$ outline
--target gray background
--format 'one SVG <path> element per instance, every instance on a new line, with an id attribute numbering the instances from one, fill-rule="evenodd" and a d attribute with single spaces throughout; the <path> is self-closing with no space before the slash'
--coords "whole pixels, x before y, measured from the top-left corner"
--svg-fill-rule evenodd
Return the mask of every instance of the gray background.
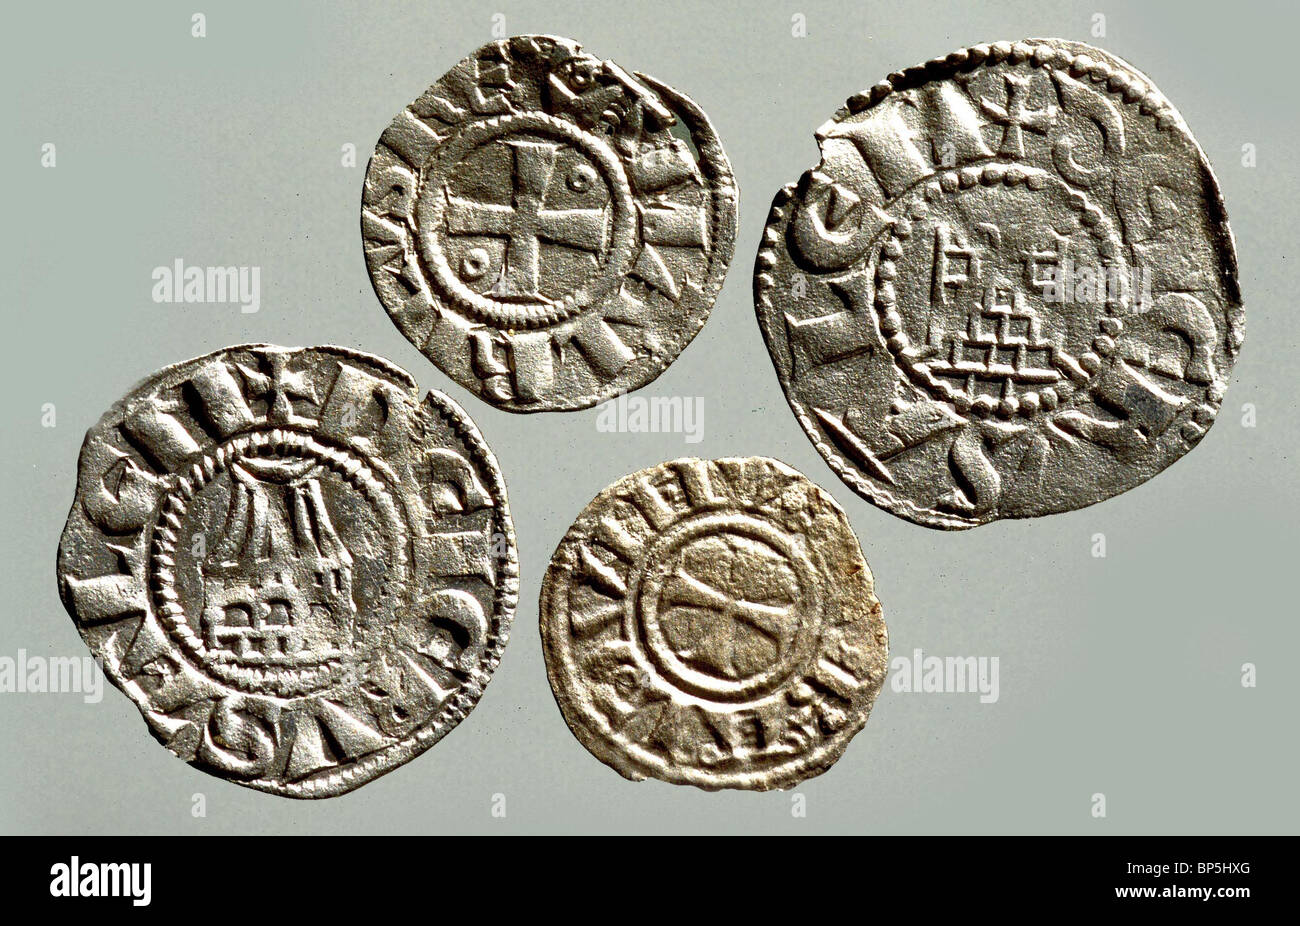
<path id="1" fill-rule="evenodd" d="M 1293 83 L 1294 10 L 1243 4 L 1004 3 L 954 6 L 929 3 L 528 3 L 242 4 L 196 3 L 12 4 L 6 12 L 4 179 L 3 537 L 4 591 L 0 654 L 81 655 L 85 650 L 57 598 L 53 566 L 83 432 L 140 378 L 165 365 L 234 343 L 344 344 L 384 355 L 464 404 L 494 447 L 508 482 L 522 560 L 521 603 L 507 655 L 476 711 L 432 751 L 350 796 L 299 803 L 251 792 L 191 769 L 157 745 L 127 698 L 110 688 L 97 706 L 74 694 L 0 694 L 0 831 L 73 833 L 828 832 L 1296 833 L 1296 575 L 1297 319 L 1293 299 L 1297 133 Z M 978 42 L 1044 35 L 1098 43 L 1144 70 L 1183 113 L 1219 174 L 1238 244 L 1248 319 L 1246 342 L 1219 421 L 1195 451 L 1154 480 L 1118 498 L 1078 512 L 950 534 L 910 525 L 855 497 L 823 463 L 790 414 L 762 344 L 751 305 L 751 264 L 773 192 L 817 161 L 812 133 L 847 97 L 894 70 Z M 523 417 L 493 410 L 451 383 L 397 333 L 373 295 L 362 260 L 357 216 L 366 156 L 391 118 L 459 59 L 491 38 L 492 13 L 504 12 L 508 33 L 547 32 L 575 37 L 592 52 L 654 75 L 691 95 L 713 117 L 742 189 L 736 257 L 709 324 L 676 363 L 640 395 L 705 395 L 704 441 L 686 445 L 680 435 L 598 434 L 595 411 Z M 869 724 L 830 773 L 802 784 L 808 816 L 793 818 L 791 793 L 718 793 L 623 779 L 589 755 L 569 733 L 547 687 L 536 624 L 538 587 L 554 546 L 589 498 L 622 474 L 682 455 L 772 454 L 832 491 L 850 515 L 878 584 L 894 652 L 1000 657 L 1001 700 L 982 706 L 975 695 L 883 693 Z M 262 311 L 244 316 L 235 306 L 153 304 L 151 270 L 180 257 L 190 264 L 261 266 Z M 189 37 L 193 11 L 207 14 L 207 38 Z M 42 143 L 57 144 L 57 168 L 39 166 Z M 1258 688 L 1241 687 L 1242 663 L 1258 665 Z M 807 15 L 808 37 L 791 38 L 791 15 Z M 40 427 L 42 404 L 57 405 L 57 427 Z M 1093 793 L 1106 794 L 1108 817 L 1090 816 Z M 344 143 L 357 145 L 358 166 L 339 166 Z M 1091 38 L 1094 11 L 1107 15 L 1105 39 Z M 1258 427 L 1241 426 L 1243 402 L 1257 406 Z M 206 794 L 207 818 L 190 816 L 193 794 Z M 1258 167 L 1240 165 L 1246 142 L 1258 146 Z M 1091 536 L 1101 532 L 1110 555 L 1094 559 Z M 506 818 L 490 815 L 494 793 L 506 795 Z"/>

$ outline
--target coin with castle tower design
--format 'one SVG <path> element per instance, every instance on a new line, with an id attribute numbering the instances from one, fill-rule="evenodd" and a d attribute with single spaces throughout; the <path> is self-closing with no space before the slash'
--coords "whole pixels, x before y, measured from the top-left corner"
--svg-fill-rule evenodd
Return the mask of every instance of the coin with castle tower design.
<path id="1" fill-rule="evenodd" d="M 472 710 L 502 655 L 517 597 L 517 551 L 503 481 L 495 460 L 472 422 L 451 400 L 435 391 L 422 400 L 410 375 L 379 358 L 340 347 L 293 349 L 247 344 L 168 367 L 137 386 L 90 430 L 81 451 L 76 497 L 58 551 L 59 592 L 80 633 L 112 681 L 137 703 L 152 733 L 171 751 L 206 771 L 256 789 L 302 798 L 337 796 L 389 771 L 433 745 Z"/>
<path id="2" fill-rule="evenodd" d="M 1057 39 L 975 46 L 894 75 L 854 98 L 817 131 L 822 163 L 776 195 L 757 259 L 754 284 L 758 318 L 783 387 L 801 425 L 837 473 L 861 495 L 893 513 L 928 526 L 953 529 L 1080 508 L 1124 492 L 1163 470 L 1203 438 L 1220 407 L 1245 328 L 1234 247 L 1217 181 L 1182 118 L 1142 73 L 1104 51 Z"/>
<path id="3" fill-rule="evenodd" d="M 864 724 L 887 673 L 887 634 L 871 576 L 844 512 L 827 493 L 778 460 L 756 458 L 679 459 L 626 476 L 607 488 L 584 509 L 556 551 L 543 583 L 540 606 L 543 647 L 550 684 L 568 726 L 588 750 L 629 779 L 651 777 L 710 790 L 787 788 L 832 766 Z"/>
<path id="4" fill-rule="evenodd" d="M 541 35 L 524 35 L 489 43 L 458 64 L 401 113 L 383 133 L 368 167 L 363 194 L 361 227 L 366 261 L 376 293 L 403 334 L 455 381 L 497 407 L 520 412 L 581 409 L 649 383 L 673 361 L 706 321 L 732 255 L 738 191 L 726 156 L 705 114 L 689 98 L 652 78 L 587 54 L 573 40 Z"/>

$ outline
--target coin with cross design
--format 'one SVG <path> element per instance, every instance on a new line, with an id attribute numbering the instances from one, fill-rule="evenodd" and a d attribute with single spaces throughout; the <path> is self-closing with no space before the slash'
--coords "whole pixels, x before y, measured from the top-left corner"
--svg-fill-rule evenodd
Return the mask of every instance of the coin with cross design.
<path id="1" fill-rule="evenodd" d="M 776 195 L 757 259 L 754 286 L 758 319 L 783 387 L 801 425 L 837 473 L 861 495 L 893 513 L 928 526 L 952 529 L 1077 509 L 1125 492 L 1169 466 L 1205 436 L 1221 404 L 1245 328 L 1234 247 L 1217 181 L 1182 118 L 1142 73 L 1104 51 L 1057 39 L 975 46 L 896 74 L 853 98 L 817 131 L 822 163 Z"/>
<path id="2" fill-rule="evenodd" d="M 455 381 L 498 407 L 519 412 L 580 409 L 644 385 L 660 374 L 704 325 L 730 260 L 735 230 L 737 191 L 728 160 L 706 116 L 689 98 L 655 80 L 586 53 L 572 40 L 528 34 L 493 42 L 467 57 L 403 111 L 383 133 L 368 167 L 362 202 L 362 237 L 369 274 L 382 303 L 404 335 Z"/>
<path id="3" fill-rule="evenodd" d="M 90 430 L 81 451 L 77 492 L 58 552 L 58 590 L 77 628 L 113 683 L 137 703 L 152 733 L 172 752 L 208 772 L 255 789 L 301 798 L 329 797 L 351 790 L 424 752 L 470 713 L 501 657 L 517 597 L 517 557 L 504 483 L 491 452 L 466 414 L 436 391 L 421 400 L 409 375 L 380 358 L 342 348 L 291 349 L 247 344 L 166 368 L 138 385 Z"/>
<path id="4" fill-rule="evenodd" d="M 871 574 L 844 513 L 830 495 L 778 460 L 756 458 L 680 459 L 631 474 L 611 485 L 588 505 L 561 542 L 545 575 L 540 604 L 543 646 L 550 684 L 566 721 L 578 740 L 597 757 L 630 779 L 654 778 L 709 789 L 784 789 L 831 767 L 864 724 L 887 671 L 887 635 Z"/>

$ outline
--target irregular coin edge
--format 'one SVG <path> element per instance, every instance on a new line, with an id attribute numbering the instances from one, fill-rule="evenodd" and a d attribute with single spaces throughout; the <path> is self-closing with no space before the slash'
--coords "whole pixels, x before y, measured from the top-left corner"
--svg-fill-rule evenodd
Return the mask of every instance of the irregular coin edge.
<path id="1" fill-rule="evenodd" d="M 751 791 L 787 790 L 806 780 L 824 774 L 842 758 L 852 740 L 865 728 L 886 680 L 889 666 L 888 629 L 876 590 L 875 578 L 846 512 L 830 492 L 787 463 L 766 455 L 707 458 L 685 457 L 664 461 L 620 476 L 599 492 L 578 514 L 552 553 L 539 593 L 539 620 L 543 659 L 551 691 L 567 727 L 582 746 L 604 764 L 633 782 L 650 778 L 672 785 L 690 785 L 706 791 L 734 790 Z M 730 461 L 760 461 L 811 486 L 841 522 L 853 541 L 870 585 L 870 599 L 860 618 L 873 623 L 873 657 L 880 662 L 880 671 L 861 687 L 862 706 L 850 717 L 849 723 L 818 749 L 772 769 L 721 776 L 703 770 L 667 764 L 672 774 L 662 776 L 586 720 L 585 711 L 576 708 L 579 695 L 564 685 L 560 677 L 562 659 L 554 654 L 554 632 L 551 625 L 565 618 L 551 603 L 557 584 L 557 553 L 588 531 L 586 524 L 590 511 L 613 498 L 616 490 L 645 472 L 686 462 L 720 463 Z"/>
<path id="2" fill-rule="evenodd" d="M 376 284 L 374 275 L 366 268 L 373 293 L 398 333 L 443 375 L 491 407 L 517 414 L 581 411 L 649 386 L 675 363 L 704 328 L 712 314 L 735 254 L 735 241 L 739 225 L 739 185 L 725 149 L 711 119 L 689 95 L 641 71 L 631 72 L 653 90 L 667 97 L 677 115 L 687 117 L 688 130 L 698 126 L 706 144 L 700 144 L 693 130 L 690 137 L 702 169 L 712 161 L 712 171 L 706 171 L 705 189 L 718 213 L 709 230 L 714 233 L 706 277 L 699 286 L 706 307 L 695 324 L 694 316 L 686 315 L 687 324 L 668 331 L 677 347 L 671 354 L 651 353 L 628 365 L 651 375 L 633 377 L 626 385 L 615 385 L 624 370 L 592 396 L 527 407 L 518 405 L 516 400 L 496 401 L 461 383 L 410 338 L 394 314 L 401 306 L 391 307 Z M 425 93 L 484 48 L 515 38 L 542 38 L 570 43 L 583 51 L 587 47 L 576 40 L 549 33 L 523 33 L 486 43 L 453 64 L 421 93 Z M 365 186 L 374 156 L 372 151 L 363 176 L 359 220 L 364 252 L 366 211 Z M 459 311 L 445 305 L 439 293 L 433 293 L 435 311 Z M 397 119 L 421 98 L 417 96 L 392 118 Z M 393 120 L 388 121 L 376 142 L 376 151 L 382 143 L 382 136 Z M 588 311 L 600 306 L 587 306 Z"/>
<path id="3" fill-rule="evenodd" d="M 1244 339 L 1245 315 L 1241 292 L 1235 240 L 1228 220 L 1222 188 L 1205 153 L 1178 110 L 1145 73 L 1117 55 L 1082 42 L 1053 38 L 1028 38 L 1016 42 L 1002 41 L 972 45 L 891 74 L 866 90 L 853 95 L 822 125 L 837 123 L 872 108 L 896 92 L 1010 59 L 1015 63 L 1050 54 L 1058 67 L 1094 74 L 1108 74 L 1110 69 L 1125 71 L 1140 82 L 1142 95 L 1130 102 L 1158 120 L 1163 118 L 1189 143 L 1197 159 L 1209 209 L 1208 226 L 1222 239 L 1224 271 L 1219 277 L 1225 292 L 1224 313 L 1226 351 L 1236 364 Z M 777 343 L 772 328 L 777 308 L 769 296 L 775 281 L 767 269 L 775 264 L 787 218 L 785 211 L 795 196 L 800 180 L 784 184 L 774 196 L 761 237 L 753 274 L 753 296 L 758 323 L 787 403 L 810 441 L 837 476 L 863 498 L 891 514 L 932 529 L 965 530 L 1004 520 L 1020 520 L 1068 513 L 1109 501 L 1143 485 L 1194 450 L 1194 444 L 1131 486 L 1083 505 L 1059 508 L 1030 515 L 998 515 L 977 520 L 965 519 L 921 506 L 872 482 L 821 435 L 821 429 L 793 395 L 791 375 L 772 353 Z M 1218 418 L 1217 412 L 1204 428 L 1208 432 Z M 1225 374 L 1223 388 L 1226 393 L 1232 371 Z M 1110 61 L 1097 61 L 1098 54 Z"/>
<path id="4" fill-rule="evenodd" d="M 120 414 L 133 398 L 184 367 L 190 367 L 236 351 L 316 352 L 363 361 L 387 372 L 406 386 L 407 395 L 416 409 L 428 401 L 479 463 L 505 539 L 509 555 L 499 559 L 500 573 L 492 591 L 501 630 L 487 646 L 476 668 L 486 676 L 480 685 L 475 682 L 460 686 L 452 697 L 410 734 L 345 766 L 289 783 L 265 779 L 242 779 L 181 759 L 198 771 L 234 785 L 296 799 L 330 798 L 348 793 L 400 767 L 422 754 L 461 724 L 477 706 L 504 654 L 518 602 L 518 547 L 503 474 L 495 455 L 472 419 L 453 399 L 437 390 L 431 390 L 421 399 L 418 383 L 410 373 L 386 358 L 350 347 L 329 344 L 287 347 L 267 342 L 252 342 L 226 346 L 164 367 L 138 380 L 104 411 L 87 430 L 78 454 L 75 494 L 56 550 L 55 575 L 59 597 L 84 647 L 100 660 L 106 677 L 136 706 L 150 735 L 167 748 L 148 715 L 156 710 L 146 699 L 137 698 L 113 664 L 92 650 L 81 634 L 81 621 L 73 606 L 63 569 L 67 539 L 74 514 L 82 503 L 83 456 L 106 419 Z M 151 604 L 143 619 L 155 616 Z M 257 695 L 274 700 L 283 700 L 270 695 Z"/>

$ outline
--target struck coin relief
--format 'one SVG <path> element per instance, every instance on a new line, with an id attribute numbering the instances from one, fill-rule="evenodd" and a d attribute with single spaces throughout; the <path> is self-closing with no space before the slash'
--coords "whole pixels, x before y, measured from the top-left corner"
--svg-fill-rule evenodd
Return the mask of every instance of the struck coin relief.
<path id="1" fill-rule="evenodd" d="M 501 409 L 525 412 L 584 408 L 651 382 L 704 326 L 734 248 L 737 192 L 728 160 L 706 116 L 691 100 L 666 85 L 585 53 L 573 40 L 529 34 L 487 44 L 456 66 L 399 115 L 382 135 L 367 170 L 362 206 L 362 231 L 366 260 L 376 292 L 402 333 L 455 381 Z"/>
<path id="2" fill-rule="evenodd" d="M 325 797 L 351 790 L 421 753 L 457 724 L 475 705 L 502 654 L 517 596 L 517 560 L 505 489 L 493 456 L 470 420 L 447 397 L 432 392 L 421 402 L 411 377 L 380 358 L 342 348 L 293 349 L 248 344 L 169 367 L 138 385 L 88 432 L 80 458 L 77 494 L 58 552 L 59 591 L 80 632 L 112 681 L 136 702 L 154 735 L 177 755 L 214 774 L 257 789 L 295 797 Z"/>
<path id="3" fill-rule="evenodd" d="M 759 457 L 712 460 L 681 459 L 632 474 L 608 487 L 585 508 L 556 551 L 541 588 L 541 628 L 549 681 L 568 726 L 588 750 L 629 779 L 652 777 L 711 790 L 787 788 L 832 766 L 864 724 L 887 671 L 887 636 L 871 575 L 844 513 L 829 495 L 783 463 Z"/>
<path id="4" fill-rule="evenodd" d="M 1217 182 L 1180 115 L 1143 75 L 1107 52 L 1056 39 L 976 46 L 896 74 L 854 98 L 817 132 L 822 163 L 776 196 L 757 260 L 754 285 L 759 321 L 789 403 L 818 450 L 856 492 L 893 513 L 931 527 L 957 528 L 1076 509 L 1124 492 L 1166 468 L 1205 436 L 1221 404 L 1244 327 L 1234 248 Z"/>

